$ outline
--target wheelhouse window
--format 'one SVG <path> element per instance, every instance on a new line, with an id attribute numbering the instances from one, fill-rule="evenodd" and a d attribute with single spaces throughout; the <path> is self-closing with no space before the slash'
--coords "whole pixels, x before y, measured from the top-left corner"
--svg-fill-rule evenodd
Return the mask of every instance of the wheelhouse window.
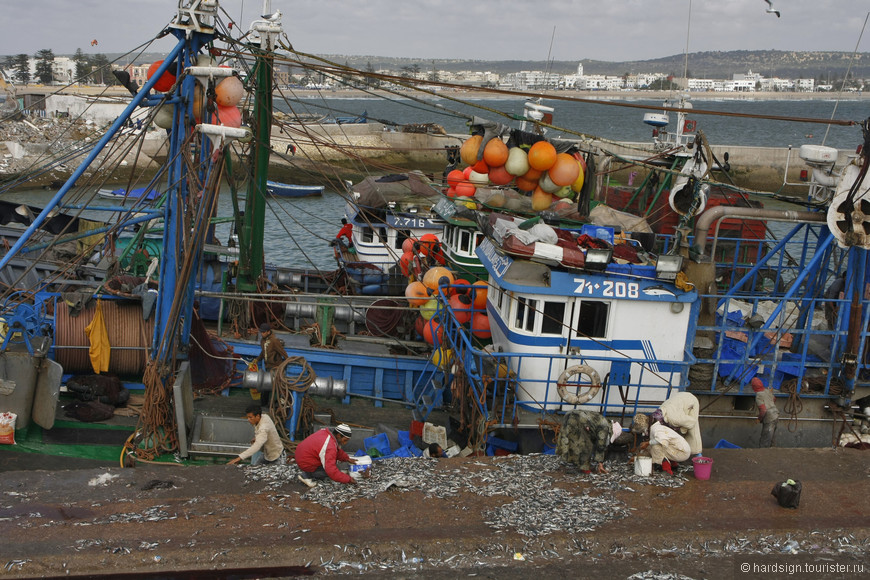
<path id="1" fill-rule="evenodd" d="M 471 232 L 465 228 L 460 231 L 460 240 L 458 246 L 460 251 L 466 254 L 471 254 L 472 250 L 471 243 L 472 239 Z"/>
<path id="2" fill-rule="evenodd" d="M 558 302 L 544 301 L 543 306 L 541 330 L 541 334 L 561 335 L 564 327 L 565 302 Z"/>
<path id="3" fill-rule="evenodd" d="M 401 249 L 405 240 L 411 237 L 411 233 L 410 230 L 404 230 L 398 229 L 400 230 L 396 230 L 396 236 L 394 244 L 394 249 Z"/>
<path id="4" fill-rule="evenodd" d="M 362 242 L 369 243 L 377 242 L 381 243 L 387 239 L 383 228 L 372 228 L 368 226 L 363 226 L 361 229 L 361 233 L 360 238 Z"/>
<path id="5" fill-rule="evenodd" d="M 522 297 L 518 297 L 516 303 L 514 322 L 515 329 L 524 330 L 529 332 L 533 332 L 537 316 L 537 305 L 538 301 L 533 299 Z"/>
<path id="6" fill-rule="evenodd" d="M 576 336 L 583 337 L 606 338 L 607 323 L 609 308 L 609 303 L 601 301 L 585 300 L 579 304 L 579 314 L 576 326 Z"/>

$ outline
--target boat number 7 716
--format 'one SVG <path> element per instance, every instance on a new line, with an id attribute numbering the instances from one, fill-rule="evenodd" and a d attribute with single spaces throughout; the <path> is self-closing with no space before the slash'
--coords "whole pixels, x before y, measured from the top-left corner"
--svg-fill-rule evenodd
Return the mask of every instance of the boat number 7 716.
<path id="1" fill-rule="evenodd" d="M 591 282 L 583 278 L 573 278 L 578 285 L 573 292 L 578 295 L 585 295 L 602 297 L 607 298 L 639 298 L 639 284 L 635 282 L 629 282 L 608 280 L 599 282 Z"/>

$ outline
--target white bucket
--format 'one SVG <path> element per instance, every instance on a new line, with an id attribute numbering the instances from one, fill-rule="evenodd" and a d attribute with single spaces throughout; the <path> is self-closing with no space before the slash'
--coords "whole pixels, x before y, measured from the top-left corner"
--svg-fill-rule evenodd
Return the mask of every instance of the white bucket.
<path id="1" fill-rule="evenodd" d="M 652 461 L 651 457 L 643 456 L 639 456 L 635 458 L 634 467 L 634 471 L 636 475 L 642 476 L 646 477 L 651 475 L 652 471 Z"/>

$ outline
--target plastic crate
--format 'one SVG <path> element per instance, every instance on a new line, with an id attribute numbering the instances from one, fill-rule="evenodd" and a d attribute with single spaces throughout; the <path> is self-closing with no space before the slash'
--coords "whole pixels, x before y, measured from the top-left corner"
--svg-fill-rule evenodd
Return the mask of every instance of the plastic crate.
<path id="1" fill-rule="evenodd" d="M 582 226 L 581 231 L 582 234 L 605 241 L 612 245 L 614 241 L 614 230 L 612 227 L 592 225 L 593 224 L 587 224 Z"/>
<path id="2" fill-rule="evenodd" d="M 410 431 L 406 431 L 398 430 L 397 433 L 397 438 L 399 446 L 413 446 L 413 443 Z"/>
<path id="3" fill-rule="evenodd" d="M 411 457 L 413 456 L 407 446 L 403 446 L 398 448 L 397 450 L 393 452 L 392 457 Z"/>
<path id="4" fill-rule="evenodd" d="M 374 447 L 382 456 L 390 455 L 391 451 L 390 445 L 388 437 L 384 432 L 365 439 L 364 442 L 364 450 L 367 452 Z"/>
<path id="5" fill-rule="evenodd" d="M 723 439 L 715 445 L 714 449 L 741 449 L 743 448 L 728 441 Z"/>
<path id="6" fill-rule="evenodd" d="M 409 452 L 411 456 L 418 457 L 422 457 L 423 455 L 423 451 L 416 447 L 416 446 L 412 444 L 410 445 L 405 446 Z"/>
<path id="7" fill-rule="evenodd" d="M 418 436 L 422 437 L 424 427 L 424 423 L 419 421 L 411 421 L 410 432 L 411 436 Z"/>
<path id="8" fill-rule="evenodd" d="M 505 440 L 493 436 L 489 436 L 486 441 L 487 444 L 497 448 L 505 450 L 509 452 L 516 452 L 518 448 L 518 443 Z"/>

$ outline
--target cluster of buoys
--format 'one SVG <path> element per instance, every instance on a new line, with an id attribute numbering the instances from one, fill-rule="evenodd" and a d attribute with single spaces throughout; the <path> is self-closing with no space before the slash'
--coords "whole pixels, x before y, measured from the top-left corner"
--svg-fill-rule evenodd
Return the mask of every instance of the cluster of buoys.
<path id="1" fill-rule="evenodd" d="M 237 128 L 242 125 L 242 113 L 238 106 L 245 94 L 245 89 L 241 80 L 236 75 L 224 77 L 215 85 L 214 106 L 214 112 L 211 116 L 210 123 Z M 194 91 L 193 109 L 196 122 L 202 122 L 203 102 L 206 92 L 201 82 L 197 79 Z M 172 89 L 176 82 L 176 76 L 167 71 L 160 76 L 153 89 L 159 92 L 166 92 Z M 154 117 L 155 124 L 162 128 L 171 128 L 172 116 L 169 108 L 161 108 Z M 210 56 L 202 55 L 197 59 L 197 66 L 214 66 L 215 62 Z M 147 73 L 149 81 L 164 61 L 160 60 L 151 64 Z"/>
<path id="2" fill-rule="evenodd" d="M 551 143 L 545 140 L 538 141 L 527 149 L 520 146 L 508 147 L 500 137 L 493 137 L 484 145 L 482 135 L 471 135 L 460 148 L 460 159 L 468 166 L 463 170 L 456 169 L 448 173 L 446 195 L 464 204 L 473 204 L 473 198 L 478 188 L 495 186 L 500 187 L 512 186 L 518 190 L 531 194 L 532 210 L 537 211 L 546 210 L 555 202 L 561 199 L 570 200 L 582 189 L 586 171 L 585 159 L 579 154 L 559 153 Z"/>
<path id="3" fill-rule="evenodd" d="M 405 289 L 405 294 L 410 306 L 418 309 L 419 315 L 415 323 L 415 329 L 425 342 L 434 347 L 433 358 L 436 365 L 446 368 L 452 355 L 449 350 L 443 347 L 443 324 L 439 319 L 437 294 L 439 287 L 448 287 L 444 293 L 458 323 L 462 325 L 467 325 L 474 336 L 481 339 L 491 338 L 489 319 L 486 313 L 487 283 L 480 280 L 472 284 L 463 279 L 458 279 L 449 269 L 442 267 L 433 267 L 426 272 L 421 280 L 411 281 Z"/>

